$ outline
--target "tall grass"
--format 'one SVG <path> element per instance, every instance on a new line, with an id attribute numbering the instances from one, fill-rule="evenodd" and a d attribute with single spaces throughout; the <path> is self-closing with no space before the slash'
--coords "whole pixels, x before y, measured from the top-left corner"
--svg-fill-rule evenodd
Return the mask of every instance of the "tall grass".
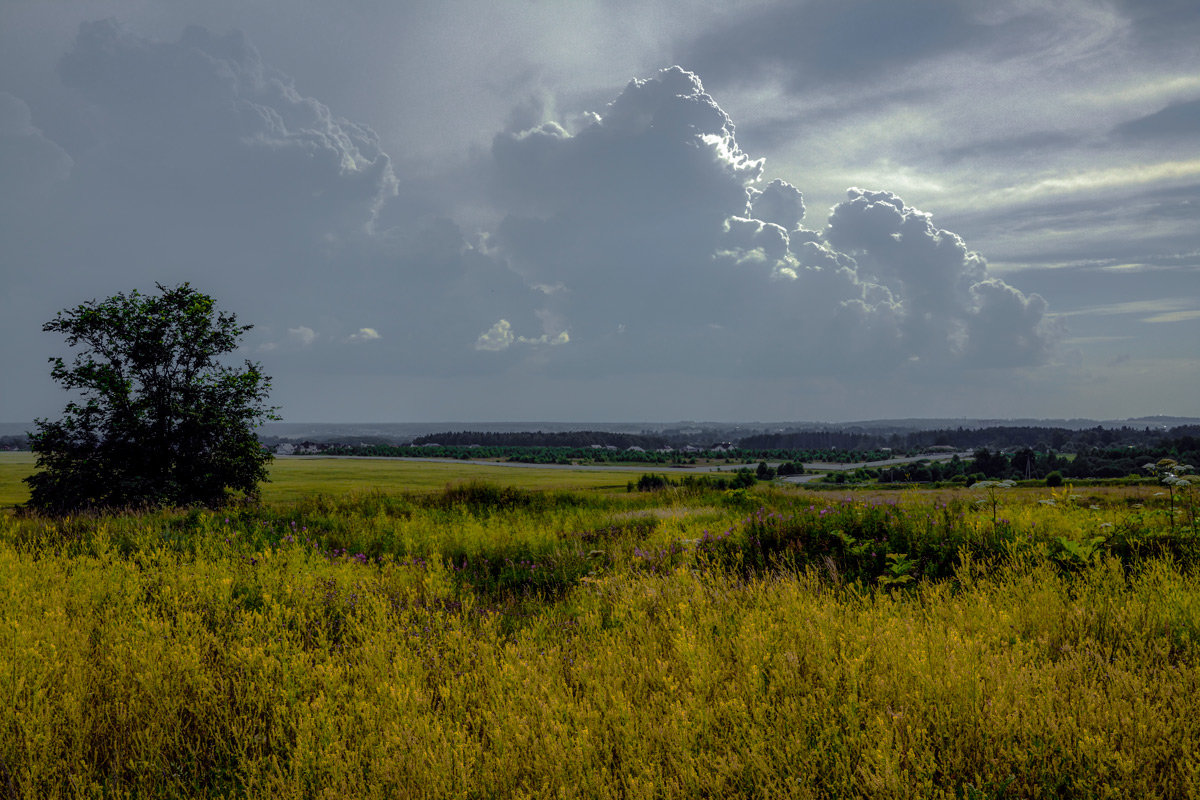
<path id="1" fill-rule="evenodd" d="M 1003 498 L 996 519 L 967 496 L 936 503 L 903 497 L 896 505 L 777 492 L 636 496 L 530 492 L 475 485 L 431 495 L 365 495 L 225 513 L 194 511 L 64 519 L 0 517 L 0 797 L 75 797 L 1189 797 L 1198 794 L 1200 584 L 1190 541 L 1166 527 L 1161 505 Z"/>

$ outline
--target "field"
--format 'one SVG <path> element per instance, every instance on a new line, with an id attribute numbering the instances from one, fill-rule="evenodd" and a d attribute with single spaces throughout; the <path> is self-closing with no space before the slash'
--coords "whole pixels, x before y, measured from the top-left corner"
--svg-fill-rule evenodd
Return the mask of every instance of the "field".
<path id="1" fill-rule="evenodd" d="M 580 469 L 558 469 L 376 459 L 303 457 L 275 459 L 270 468 L 270 481 L 262 486 L 263 501 L 269 503 L 294 502 L 316 493 L 337 494 L 367 491 L 398 492 L 440 491 L 449 482 L 474 479 L 516 488 L 609 489 L 624 491 L 630 477 L 636 478 L 639 473 L 608 472 Z M 0 452 L 0 509 L 23 503 L 28 499 L 28 492 L 21 480 L 34 470 L 34 455 L 27 452 Z"/>
<path id="2" fill-rule="evenodd" d="M 365 461 L 280 461 L 262 506 L 47 520 L 8 513 L 0 522 L 0 797 L 851 797 L 960 798 L 1200 796 L 1200 546 L 1191 489 L 982 490 L 824 494 L 794 489 L 624 491 L 628 475 Z M 0 497 L 11 503 L 29 463 L 0 459 Z"/>

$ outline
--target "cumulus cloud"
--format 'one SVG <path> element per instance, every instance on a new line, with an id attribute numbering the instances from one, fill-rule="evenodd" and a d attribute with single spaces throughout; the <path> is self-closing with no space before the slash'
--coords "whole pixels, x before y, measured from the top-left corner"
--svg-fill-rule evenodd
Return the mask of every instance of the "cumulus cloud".
<path id="1" fill-rule="evenodd" d="M 802 194 L 797 188 L 782 180 L 777 179 L 770 181 L 762 190 L 750 188 L 750 200 L 753 218 L 777 225 L 787 230 L 798 229 L 805 214 L 805 207 Z"/>
<path id="2" fill-rule="evenodd" d="M 751 158 L 738 147 L 733 123 L 693 74 L 675 66 L 647 79 L 633 79 L 603 113 L 592 113 L 575 133 L 552 121 L 529 131 L 501 133 L 493 142 L 493 190 L 498 201 L 511 210 L 490 241 L 511 266 L 531 283 L 562 288 L 545 298 L 545 306 L 570 320 L 573 343 L 581 337 L 594 341 L 601 331 L 612 331 L 619 322 L 649 324 L 664 313 L 660 306 L 667 301 L 705 316 L 706 323 L 727 298 L 714 281 L 727 280 L 733 290 L 737 281 L 712 269 L 711 256 L 726 218 L 749 210 L 747 186 L 760 178 L 763 160 Z"/>
<path id="3" fill-rule="evenodd" d="M 801 191 L 782 179 L 760 185 L 764 163 L 740 150 L 732 121 L 693 74 L 674 66 L 649 79 L 632 81 L 610 106 L 576 131 L 553 121 L 499 135 L 492 145 L 498 191 L 521 212 L 508 215 L 493 240 L 497 252 L 531 281 L 561 287 L 543 299 L 573 330 L 571 363 L 580 369 L 805 370 L 836 375 L 865 370 L 899 370 L 913 364 L 932 371 L 1037 365 L 1046 361 L 1059 335 L 1040 296 L 1024 294 L 988 272 L 986 261 L 954 233 L 935 226 L 931 215 L 908 206 L 894 192 L 851 189 L 820 231 L 802 228 L 806 208 Z M 503 319 L 477 339 L 476 349 L 501 351 L 522 340 Z"/>
<path id="4" fill-rule="evenodd" d="M 257 322 L 258 348 L 292 376 L 320 371 L 351 375 L 495 376 L 506 370 L 553 379 L 662 381 L 665 374 L 686 375 L 691 387 L 748 376 L 886 376 L 918 363 L 950 375 L 965 366 L 1011 367 L 1044 361 L 1054 343 L 1045 302 L 997 279 L 963 241 L 891 193 L 853 189 L 820 230 L 805 228 L 805 196 L 788 180 L 764 180 L 765 160 L 741 150 L 734 122 L 692 73 L 677 66 L 628 82 L 605 108 L 556 120 L 552 97 L 518 110 L 494 140 L 478 176 L 503 219 L 483 231 L 466 229 L 413 186 L 399 199 L 390 159 L 368 127 L 341 118 L 263 61 L 246 36 L 189 28 L 174 43 L 143 38 L 111 21 L 84 24 L 59 70 L 91 122 L 69 155 L 39 132 L 22 102 L 0 96 L 0 148 L 34 154 L 42 169 L 28 185 L 61 188 L 61 224 L 74 232 L 69 250 L 49 251 L 45 263 L 79 263 L 75 274 L 107 282 L 118 271 L 139 281 L 186 279 L 236 303 L 238 313 Z"/>
<path id="5" fill-rule="evenodd" d="M 502 351 L 511 346 L 515 339 L 511 325 L 506 319 L 501 319 L 479 336 L 474 347 L 482 351 Z"/>
<path id="6" fill-rule="evenodd" d="M 553 333 L 545 333 L 537 337 L 527 337 L 514 334 L 511 323 L 504 319 L 500 319 L 476 339 L 475 350 L 497 352 L 506 350 L 515 344 L 526 345 L 545 345 L 556 346 L 568 344 L 570 340 L 569 333 L 564 330 Z"/>

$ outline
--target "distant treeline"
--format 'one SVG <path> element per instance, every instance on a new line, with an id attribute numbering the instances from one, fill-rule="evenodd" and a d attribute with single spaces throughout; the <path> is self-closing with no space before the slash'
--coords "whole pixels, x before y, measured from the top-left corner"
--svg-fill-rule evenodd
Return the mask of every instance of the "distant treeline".
<path id="1" fill-rule="evenodd" d="M 931 482 L 960 480 L 966 482 L 988 479 L 1045 479 L 1055 473 L 1066 479 L 1150 477 L 1145 465 L 1166 458 L 1181 464 L 1200 466 L 1200 437 L 1188 435 L 1161 440 L 1154 446 L 1093 447 L 1085 449 L 1070 458 L 1025 447 L 1011 454 L 982 448 L 975 451 L 972 458 L 930 463 L 921 462 L 880 469 L 859 469 L 842 480 L 878 480 L 882 482 Z"/>
<path id="2" fill-rule="evenodd" d="M 725 458 L 731 454 L 706 451 L 673 450 L 665 453 L 646 449 L 637 444 L 633 450 L 607 446 L 584 446 L 580 447 L 552 446 L 449 445 L 438 442 L 409 446 L 379 445 L 312 445 L 308 452 L 318 452 L 324 455 L 339 455 L 385 457 L 418 457 L 460 459 L 488 459 L 536 464 L 609 463 L 676 464 L 695 463 L 697 459 L 714 458 Z"/>
<path id="3" fill-rule="evenodd" d="M 964 451 L 986 448 L 993 450 L 1010 450 L 1029 448 L 1039 452 L 1080 453 L 1094 448 L 1121 447 L 1154 447 L 1169 439 L 1200 435 L 1200 426 L 1182 426 L 1170 430 L 1130 427 L 1077 429 L 1036 426 L 993 426 L 984 428 L 935 429 L 898 433 L 879 433 L 861 429 L 803 430 L 751 435 L 728 443 L 747 454 L 848 451 L 862 453 L 920 453 L 931 447 L 948 447 Z M 463 431 L 435 433 L 412 440 L 415 445 L 503 447 L 616 447 L 622 451 L 632 447 L 654 450 L 692 445 L 701 450 L 714 450 L 721 442 L 694 442 L 695 437 L 678 434 L 632 434 L 597 431 L 496 433 Z"/>
<path id="4" fill-rule="evenodd" d="M 478 445 L 482 447 L 556 447 L 577 448 L 597 446 L 614 446 L 620 449 L 639 447 L 649 450 L 672 446 L 667 437 L 659 435 L 646 435 L 591 431 L 545 432 L 478 432 L 462 431 L 437 433 L 416 438 L 412 443 L 418 446 L 434 444 L 453 446 L 463 446 Z"/>
<path id="5" fill-rule="evenodd" d="M 873 450 L 889 448 L 895 451 L 916 452 L 935 446 L 952 447 L 959 450 L 1028 448 L 1041 452 L 1079 453 L 1094 448 L 1138 446 L 1151 447 L 1169 439 L 1200 435 L 1200 426 L 1182 426 L 1169 430 L 1127 427 L 1115 428 L 1098 427 L 1079 430 L 1050 427 L 1020 427 L 996 426 L 976 429 L 963 428 L 926 430 L 903 433 L 879 434 L 863 431 L 830 430 L 820 431 L 795 431 L 749 436 L 738 441 L 738 447 L 746 449 L 776 449 L 791 450 L 814 449 Z"/>

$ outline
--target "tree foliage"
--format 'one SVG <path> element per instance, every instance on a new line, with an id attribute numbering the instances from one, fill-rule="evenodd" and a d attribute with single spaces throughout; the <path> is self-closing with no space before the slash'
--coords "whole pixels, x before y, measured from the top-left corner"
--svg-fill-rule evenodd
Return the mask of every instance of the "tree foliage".
<path id="1" fill-rule="evenodd" d="M 42 330 L 64 335 L 69 346 L 80 349 L 69 364 L 62 358 L 51 358 L 53 380 L 75 395 L 58 421 L 39 419 L 31 440 L 39 471 L 26 479 L 31 488 L 30 507 L 51 512 L 151 505 L 221 504 L 231 490 L 255 497 L 271 457 L 257 442 L 253 429 L 264 420 L 277 418 L 266 403 L 271 383 L 258 364 L 246 360 L 240 369 L 223 365 L 218 358 L 235 350 L 250 325 L 239 325 L 234 315 L 217 310 L 214 300 L 185 283 L 171 289 L 158 284 L 158 296 L 119 293 L 103 301 L 90 301 L 58 313 Z"/>

